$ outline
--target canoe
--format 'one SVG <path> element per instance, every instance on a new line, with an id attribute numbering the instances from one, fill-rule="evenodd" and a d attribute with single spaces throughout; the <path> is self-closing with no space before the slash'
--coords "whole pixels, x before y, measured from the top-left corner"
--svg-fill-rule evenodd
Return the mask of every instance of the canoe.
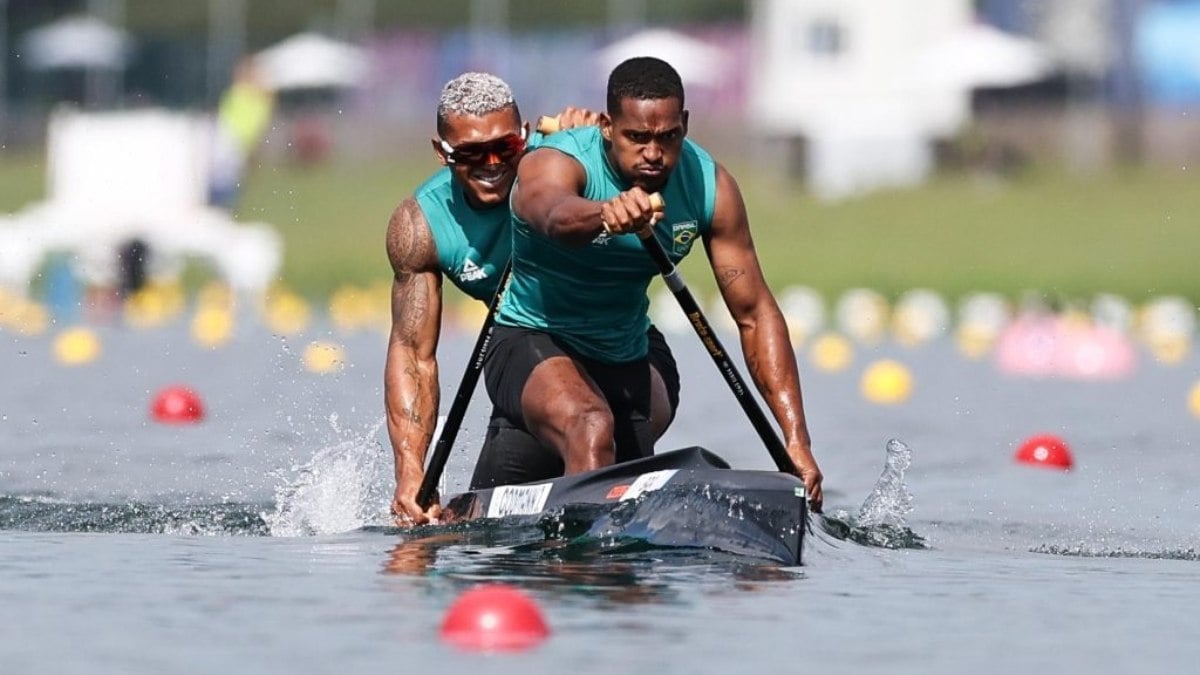
<path id="1" fill-rule="evenodd" d="M 693 446 L 584 473 L 550 480 L 471 491 L 450 497 L 443 507 L 443 523 L 484 518 L 549 518 L 578 525 L 584 520 L 584 535 L 617 545 L 635 541 L 654 546 L 702 548 L 774 560 L 790 565 L 800 565 L 807 510 L 803 483 L 793 475 L 772 471 L 732 469 L 721 457 L 703 448 Z"/>

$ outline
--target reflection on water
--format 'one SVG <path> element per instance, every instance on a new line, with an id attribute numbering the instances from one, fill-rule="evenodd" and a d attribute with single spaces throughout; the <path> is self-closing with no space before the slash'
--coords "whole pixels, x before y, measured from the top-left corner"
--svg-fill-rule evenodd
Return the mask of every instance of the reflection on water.
<path id="1" fill-rule="evenodd" d="M 739 590 L 756 591 L 773 582 L 794 581 L 805 577 L 799 568 L 704 549 L 660 548 L 626 543 L 613 547 L 593 538 L 547 539 L 539 527 L 513 526 L 496 521 L 480 521 L 451 528 L 427 527 L 402 536 L 383 563 L 382 572 L 389 575 L 434 576 L 472 586 L 482 581 L 517 583 L 529 589 L 597 598 L 615 604 L 675 603 L 679 588 L 714 579 L 734 580 Z"/>

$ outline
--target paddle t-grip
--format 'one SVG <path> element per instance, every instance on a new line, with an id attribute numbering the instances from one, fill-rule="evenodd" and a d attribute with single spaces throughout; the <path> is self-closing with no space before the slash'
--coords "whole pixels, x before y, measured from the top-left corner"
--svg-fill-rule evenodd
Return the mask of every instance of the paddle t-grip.
<path id="1" fill-rule="evenodd" d="M 544 135 L 552 134 L 561 130 L 561 124 L 560 119 L 556 116 L 541 116 L 537 119 L 536 130 Z"/>

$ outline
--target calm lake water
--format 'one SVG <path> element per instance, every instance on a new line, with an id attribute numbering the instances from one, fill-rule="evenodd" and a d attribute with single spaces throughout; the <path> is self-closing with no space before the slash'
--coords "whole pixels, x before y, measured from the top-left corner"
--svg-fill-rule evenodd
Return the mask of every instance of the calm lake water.
<path id="1" fill-rule="evenodd" d="M 826 479 L 829 525 L 852 525 L 883 471 L 887 439 L 902 438 L 912 450 L 911 466 L 887 496 L 892 527 L 858 528 L 874 545 L 839 538 L 817 518 L 800 568 L 700 551 L 644 550 L 609 552 L 585 545 L 548 545 L 534 532 L 496 526 L 463 532 L 399 535 L 382 527 L 391 488 L 391 458 L 382 424 L 383 335 L 340 336 L 323 329 L 287 340 L 248 326 L 227 348 L 202 350 L 177 326 L 145 332 L 102 327 L 103 353 L 95 363 L 71 369 L 54 363 L 49 339 L 0 335 L 0 671 L 6 673 L 303 673 L 480 669 L 489 672 L 774 672 L 1004 673 L 1016 671 L 1191 673 L 1200 659 L 1200 461 L 1200 422 L 1187 411 L 1187 392 L 1200 375 L 1200 357 L 1163 367 L 1142 354 L 1135 376 L 1118 382 L 1090 383 L 1005 377 L 987 361 L 967 361 L 947 339 L 920 348 L 860 347 L 852 366 L 836 374 L 818 371 L 800 354 L 810 425 Z M 525 588 L 540 602 L 554 634 L 539 648 L 519 654 L 482 655 L 457 652 L 437 641 L 438 623 L 455 596 L 479 582 L 499 580 Z M 771 468 L 771 462 L 693 335 L 669 335 L 683 371 L 683 407 L 662 448 L 704 445 L 740 468 Z M 864 402 L 857 385 L 867 363 L 885 355 L 907 363 L 917 385 L 909 402 L 888 408 Z M 190 385 L 203 395 L 209 415 L 200 425 L 172 428 L 149 420 L 152 393 L 173 382 Z M 1075 471 L 1047 471 L 1012 462 L 1020 441 L 1041 431 L 1061 435 L 1074 449 Z M 488 405 L 480 391 L 447 472 L 449 491 L 466 484 Z M 349 365 L 337 375 L 305 371 L 299 353 L 314 338 L 342 343 Z M 443 341 L 443 401 L 449 402 L 474 335 L 449 331 Z"/>

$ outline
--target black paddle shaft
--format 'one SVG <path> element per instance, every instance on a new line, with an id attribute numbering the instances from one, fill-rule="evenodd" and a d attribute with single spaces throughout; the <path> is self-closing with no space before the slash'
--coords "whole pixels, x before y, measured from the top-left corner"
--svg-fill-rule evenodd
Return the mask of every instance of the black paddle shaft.
<path id="1" fill-rule="evenodd" d="M 652 233 L 648 232 L 641 240 L 642 245 L 656 264 L 667 287 L 672 293 L 758 434 L 770 453 L 779 471 L 799 475 L 798 470 L 772 425 L 755 399 L 686 284 L 676 267 Z"/>
<path id="2" fill-rule="evenodd" d="M 457 393 L 448 412 L 416 498 L 417 504 L 423 509 L 428 509 L 432 501 L 437 486 L 445 467 L 482 371 L 487 349 L 491 341 L 495 322 L 494 317 L 511 269 L 511 261 L 505 268 L 501 276 L 497 290 L 491 301 L 482 327 L 463 374 Z"/>

